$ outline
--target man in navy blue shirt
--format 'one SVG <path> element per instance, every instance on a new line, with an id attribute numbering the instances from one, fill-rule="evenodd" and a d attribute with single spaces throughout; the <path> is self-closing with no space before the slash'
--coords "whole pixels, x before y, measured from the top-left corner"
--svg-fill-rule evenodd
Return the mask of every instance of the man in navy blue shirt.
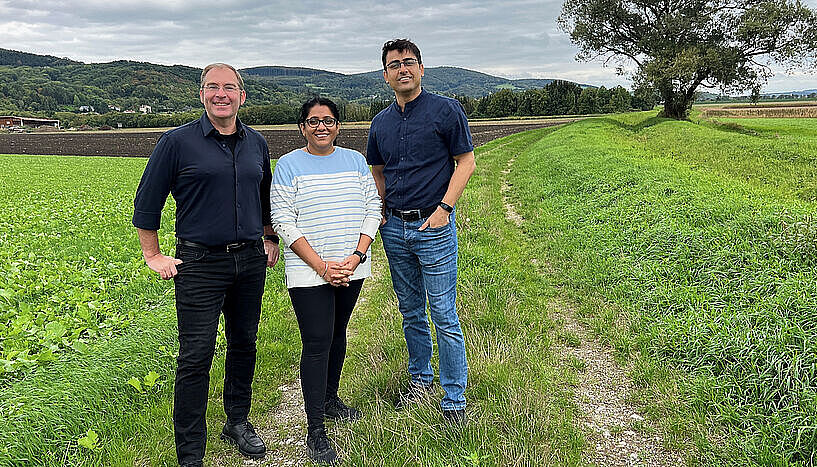
<path id="1" fill-rule="evenodd" d="M 409 356 L 408 369 L 410 376 L 409 390 L 401 396 L 401 405 L 423 398 L 431 387 L 434 376 L 431 365 L 432 339 L 426 308 L 427 296 L 431 318 L 436 330 L 439 358 L 440 383 L 445 392 L 441 405 L 444 418 L 452 423 L 462 423 L 466 420 L 464 391 L 467 383 L 467 364 L 464 340 L 456 309 L 457 243 L 454 206 L 461 195 L 475 167 L 472 139 L 465 114 L 458 100 L 428 93 L 420 87 L 424 69 L 418 47 L 406 38 L 385 42 L 382 50 L 383 76 L 395 93 L 395 101 L 372 120 L 366 153 L 379 193 L 384 202 L 384 220 L 380 230 L 403 320 L 403 328 Z"/>
<path id="2" fill-rule="evenodd" d="M 236 445 L 241 453 L 250 457 L 264 457 L 267 448 L 247 419 L 251 403 L 251 389 L 256 357 L 256 339 L 267 267 L 273 267 L 278 259 L 278 240 L 271 227 L 269 196 L 271 176 L 268 146 L 262 135 L 238 121 L 237 111 L 246 98 L 243 80 L 234 68 L 221 62 L 206 66 L 201 75 L 200 99 L 206 109 L 201 118 L 163 134 L 151 155 L 137 190 L 133 220 L 147 266 L 165 279 L 174 278 L 178 327 L 179 351 L 174 391 L 173 421 L 178 463 L 184 466 L 202 466 L 206 440 L 206 412 L 209 378 L 220 314 L 224 314 L 226 340 L 225 377 L 223 399 L 227 421 L 222 431 L 221 438 Z M 158 238 L 162 209 L 170 192 L 176 201 L 176 258 L 161 254 Z"/>

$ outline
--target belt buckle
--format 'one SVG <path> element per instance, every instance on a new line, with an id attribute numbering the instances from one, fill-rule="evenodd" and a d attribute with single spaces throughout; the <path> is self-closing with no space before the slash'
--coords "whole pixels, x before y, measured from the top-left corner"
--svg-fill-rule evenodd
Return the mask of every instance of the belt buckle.
<path id="1" fill-rule="evenodd" d="M 403 216 L 410 218 L 408 219 L 407 220 L 418 220 L 422 218 L 421 213 L 419 209 L 414 209 L 416 210 L 401 211 Z M 415 218 L 416 215 L 416 219 Z"/>
<path id="2" fill-rule="evenodd" d="M 238 249 L 244 244 L 241 242 L 236 242 L 238 243 L 234 243 L 228 244 L 226 246 L 226 250 L 228 253 Z"/>

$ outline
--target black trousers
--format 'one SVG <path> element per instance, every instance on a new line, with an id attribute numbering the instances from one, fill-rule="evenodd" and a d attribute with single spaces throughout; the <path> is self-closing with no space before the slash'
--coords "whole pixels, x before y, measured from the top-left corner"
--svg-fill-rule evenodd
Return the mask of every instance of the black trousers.
<path id="1" fill-rule="evenodd" d="M 229 253 L 212 253 L 207 250 L 178 245 L 176 255 L 184 263 L 177 265 L 179 273 L 174 279 L 175 285 L 179 348 L 174 394 L 173 420 L 178 463 L 203 460 L 207 433 L 205 418 L 209 386 L 209 373 L 214 354 L 220 314 L 224 314 L 226 342 L 225 377 L 223 396 L 224 409 L 229 423 L 235 424 L 247 419 L 251 403 L 251 387 L 256 363 L 256 339 L 261 309 L 261 302 L 266 275 L 266 258 L 263 243 L 260 239 L 257 244 Z"/>
<path id="2" fill-rule="evenodd" d="M 363 279 L 351 281 L 349 287 L 334 287 L 328 283 L 320 286 L 290 288 L 289 293 L 298 322 L 302 341 L 302 351 L 300 363 L 300 373 L 309 433 L 324 426 L 324 405 L 326 398 L 337 396 L 340 376 L 346 352 L 346 330 L 352 312 L 361 290 Z"/>

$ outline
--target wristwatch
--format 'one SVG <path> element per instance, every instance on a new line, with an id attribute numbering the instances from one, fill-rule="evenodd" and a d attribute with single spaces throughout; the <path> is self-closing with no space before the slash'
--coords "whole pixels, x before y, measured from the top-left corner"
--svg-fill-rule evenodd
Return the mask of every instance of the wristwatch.
<path id="1" fill-rule="evenodd" d="M 453 212 L 453 207 L 444 202 L 441 201 L 439 204 L 440 207 L 449 213 Z"/>
<path id="2" fill-rule="evenodd" d="M 277 244 L 279 243 L 279 239 L 278 235 L 273 234 L 271 235 L 264 235 L 264 240 L 272 241 L 273 243 Z"/>
<path id="3" fill-rule="evenodd" d="M 356 250 L 352 253 L 360 258 L 360 264 L 361 264 L 365 263 L 367 259 L 367 255 L 364 253 L 358 250 Z"/>

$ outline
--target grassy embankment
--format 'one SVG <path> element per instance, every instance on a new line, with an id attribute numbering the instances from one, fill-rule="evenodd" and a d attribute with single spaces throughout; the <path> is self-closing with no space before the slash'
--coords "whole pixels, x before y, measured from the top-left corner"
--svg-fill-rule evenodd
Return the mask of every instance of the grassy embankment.
<path id="1" fill-rule="evenodd" d="M 769 464 L 812 463 L 817 446 L 817 274 L 817 224 L 814 219 L 817 184 L 817 120 L 733 120 L 726 124 L 665 121 L 646 113 L 582 121 L 558 130 L 521 155 L 511 176 L 518 211 L 528 220 L 523 228 L 529 237 L 538 239 L 535 255 L 552 259 L 588 322 L 627 358 L 635 359 L 635 380 L 646 388 L 642 396 L 670 433 L 689 432 L 708 461 Z"/>

